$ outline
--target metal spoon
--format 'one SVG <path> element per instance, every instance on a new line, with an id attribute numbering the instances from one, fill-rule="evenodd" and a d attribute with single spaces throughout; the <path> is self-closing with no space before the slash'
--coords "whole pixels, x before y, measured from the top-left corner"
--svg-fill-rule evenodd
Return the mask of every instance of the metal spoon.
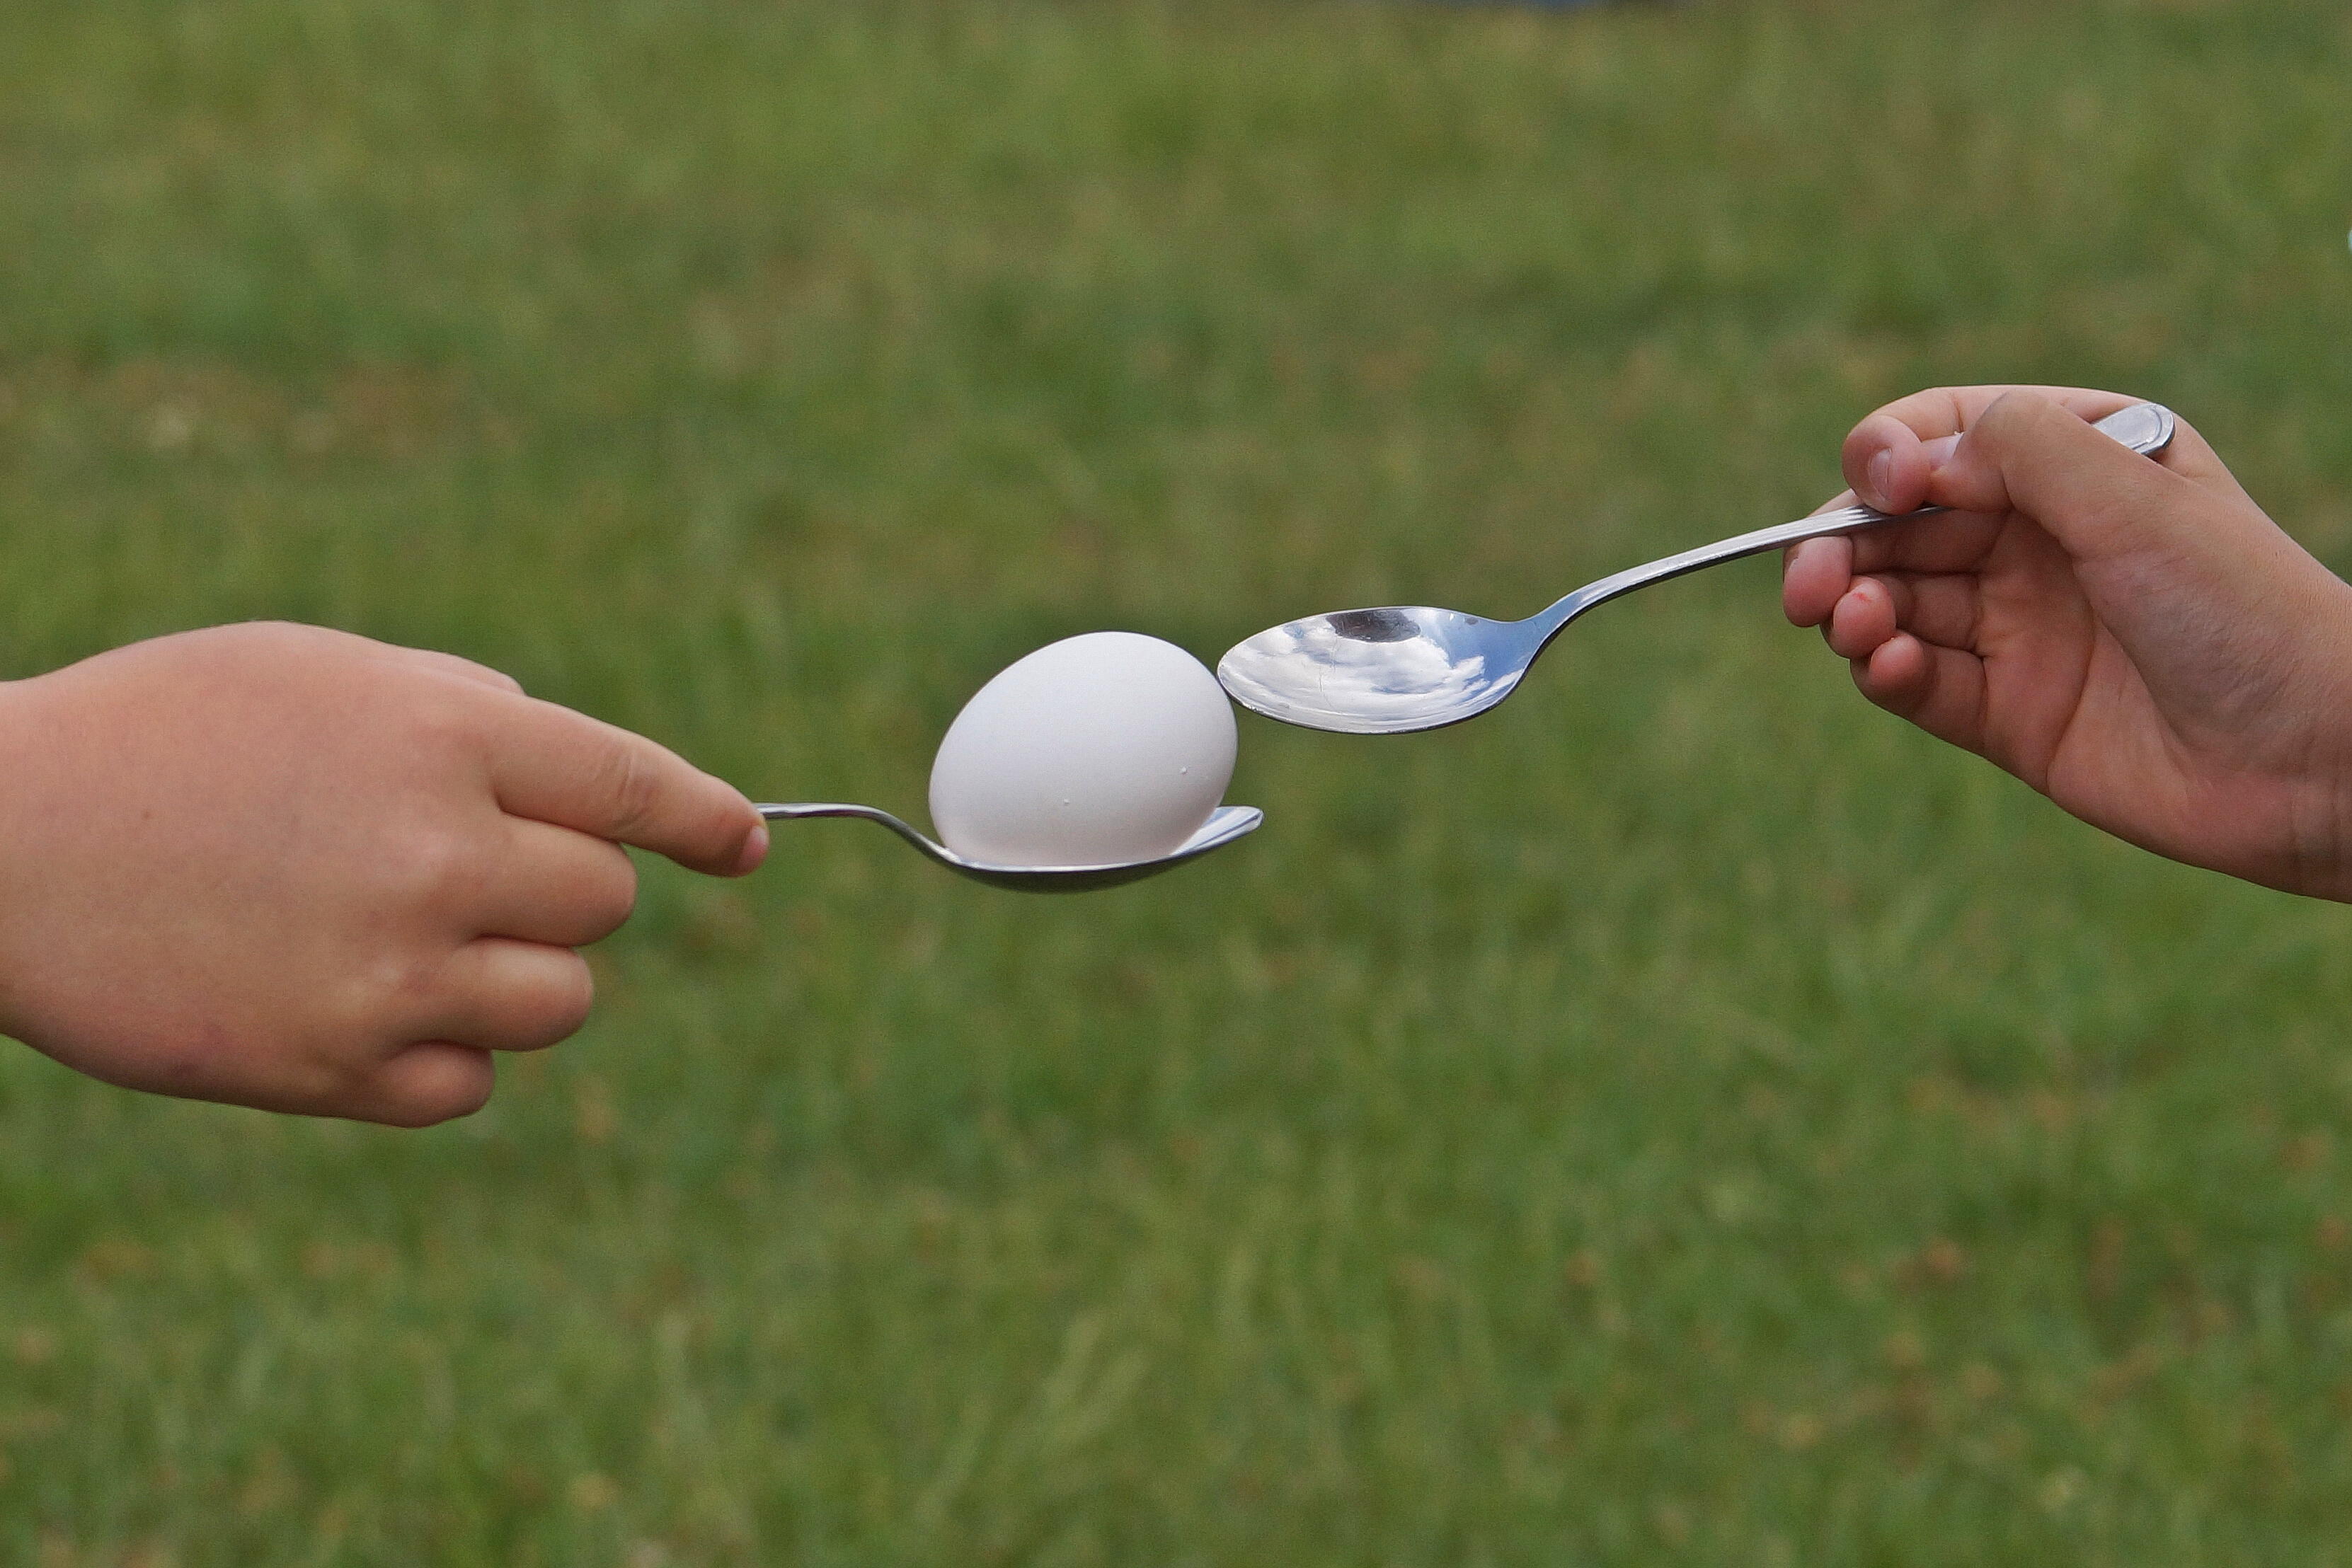
<path id="1" fill-rule="evenodd" d="M 961 857 L 889 812 L 864 805 L 832 803 L 760 804 L 756 809 L 769 821 L 824 817 L 859 818 L 879 823 L 898 834 L 928 858 L 966 877 L 996 886 L 1031 892 L 1073 892 L 1112 886 L 1160 873 L 1234 841 L 1255 830 L 1263 821 L 1263 811 L 1254 807 L 1220 806 L 1193 836 L 1171 853 L 1146 861 L 1093 866 L 1024 867 L 987 864 Z"/>
<path id="2" fill-rule="evenodd" d="M 1219 664 L 1218 677 L 1234 701 L 1271 718 L 1310 728 L 1364 735 L 1409 733 L 1461 723 L 1491 708 L 1509 695 L 1539 653 L 1568 623 L 1591 608 L 1622 594 L 1712 566 L 1818 537 L 1843 535 L 1948 511 L 1936 507 L 1898 516 L 1855 505 L 1733 538 L 1616 573 L 1573 591 L 1537 615 L 1518 622 L 1486 620 L 1450 610 L 1416 606 L 1353 610 L 1307 618 L 1260 632 L 1231 649 Z M 2140 402 L 2097 421 L 2097 428 L 2137 452 L 2153 456 L 2173 438 L 2175 416 L 2160 405 Z"/>

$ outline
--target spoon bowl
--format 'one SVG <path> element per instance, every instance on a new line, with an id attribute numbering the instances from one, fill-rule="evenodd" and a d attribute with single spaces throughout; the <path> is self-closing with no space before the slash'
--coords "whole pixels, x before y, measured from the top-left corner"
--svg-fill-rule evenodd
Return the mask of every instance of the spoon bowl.
<path id="1" fill-rule="evenodd" d="M 1294 726 L 1359 735 L 1407 734 L 1462 723 L 1507 698 L 1545 646 L 1572 620 L 1610 599 L 1703 569 L 1814 538 L 1843 535 L 1944 513 L 1944 507 L 1897 515 L 1853 505 L 1742 535 L 1633 568 L 1588 584 L 1524 621 L 1497 621 L 1428 606 L 1395 606 L 1338 612 L 1285 623 L 1245 640 L 1226 653 L 1216 672 L 1228 695 L 1244 707 Z M 2096 428 L 2135 451 L 2152 456 L 2170 443 L 2176 418 L 2161 405 L 2139 402 L 2097 422 Z"/>
<path id="2" fill-rule="evenodd" d="M 1237 703 L 1261 714 L 1297 726 L 1357 734 L 1406 733 L 1459 723 L 1499 703 L 1511 693 L 1549 639 L 1533 622 L 1496 620 L 1430 606 L 1392 606 L 1310 617 L 1264 632 L 1230 651 L 1219 665 L 1219 680 Z"/>
<path id="3" fill-rule="evenodd" d="M 1139 862 L 1087 866 L 1017 867 L 978 862 L 956 853 L 891 813 L 874 807 L 839 803 L 761 804 L 756 808 L 769 821 L 829 817 L 863 819 L 890 829 L 928 858 L 957 873 L 993 886 L 1030 892 L 1066 893 L 1109 887 L 1157 875 L 1237 841 L 1260 827 L 1265 815 L 1255 807 L 1220 806 L 1187 841 L 1168 854 Z"/>

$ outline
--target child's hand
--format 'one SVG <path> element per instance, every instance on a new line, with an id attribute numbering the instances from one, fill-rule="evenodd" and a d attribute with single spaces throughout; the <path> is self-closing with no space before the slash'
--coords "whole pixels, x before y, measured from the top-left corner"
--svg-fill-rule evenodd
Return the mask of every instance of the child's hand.
<path id="1" fill-rule="evenodd" d="M 135 644 L 0 690 L 0 1029 L 81 1071 L 123 1086 L 274 1109 L 419 1125 L 477 1110 L 493 1088 L 492 1051 L 542 1048 L 573 1032 L 588 1016 L 593 983 L 577 947 L 613 932 L 631 911 L 635 874 L 619 842 L 645 846 L 708 873 L 741 873 L 760 862 L 767 836 L 743 797 L 647 740 L 523 695 L 508 678 L 461 660 L 309 627 L 257 624 L 218 628 Z"/>
<path id="2" fill-rule="evenodd" d="M 1845 441 L 1843 465 L 1860 499 L 1891 511 L 1942 503 L 1961 514 L 1795 546 L 1784 568 L 1784 607 L 1793 623 L 1821 626 L 1866 695 L 1943 739 L 1987 756 L 2083 819 L 2154 852 L 2291 891 L 2352 898 L 2352 591 L 2285 535 L 2247 497 L 2207 444 L 2184 424 L 2159 463 L 2130 453 L 2087 424 L 2134 400 L 2097 391 L 1987 387 L 1920 392 L 1864 419 Z"/>

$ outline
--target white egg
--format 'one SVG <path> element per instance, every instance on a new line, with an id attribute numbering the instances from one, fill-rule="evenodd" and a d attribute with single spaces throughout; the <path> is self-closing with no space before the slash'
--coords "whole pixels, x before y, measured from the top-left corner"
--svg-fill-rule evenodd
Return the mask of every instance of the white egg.
<path id="1" fill-rule="evenodd" d="M 1201 828 L 1222 800 L 1234 764 L 1237 734 L 1231 706 L 1213 675 L 1186 651 L 1154 637 L 1108 631 L 1075 637 L 1043 647 L 1008 667 L 981 689 L 958 716 L 940 746 L 930 779 L 930 810 L 939 838 L 971 861 L 1003 866 L 1093 866 L 1148 860 L 1171 852 Z"/>

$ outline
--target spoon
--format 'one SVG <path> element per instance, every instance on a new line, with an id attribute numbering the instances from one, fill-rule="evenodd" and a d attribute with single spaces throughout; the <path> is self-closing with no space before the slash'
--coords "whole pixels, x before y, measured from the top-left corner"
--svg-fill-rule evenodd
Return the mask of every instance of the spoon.
<path id="1" fill-rule="evenodd" d="M 1819 537 L 1844 535 L 1948 511 L 1939 507 L 1894 516 L 1859 504 L 1738 536 L 1619 572 L 1576 590 L 1535 616 L 1517 622 L 1487 620 L 1450 610 L 1421 606 L 1360 609 L 1308 617 L 1262 632 L 1232 648 L 1219 664 L 1218 677 L 1230 695 L 1246 708 L 1295 726 L 1359 735 L 1400 734 L 1441 727 L 1473 718 L 1504 700 L 1552 639 L 1571 621 L 1601 603 L 1637 590 L 1712 566 Z M 2153 456 L 2171 441 L 2176 420 L 2168 409 L 2139 402 L 2100 420 L 2095 427 L 2137 452 Z"/>
<path id="2" fill-rule="evenodd" d="M 898 834 L 926 857 L 966 877 L 995 886 L 1032 892 L 1073 892 L 1112 886 L 1158 874 L 1242 839 L 1263 823 L 1263 811 L 1254 807 L 1220 806 L 1187 841 L 1168 854 L 1148 860 L 1103 865 L 1031 867 L 999 865 L 971 861 L 945 847 L 889 812 L 864 805 L 832 803 L 760 804 L 756 809 L 769 821 L 826 817 L 858 818 L 879 823 Z"/>

